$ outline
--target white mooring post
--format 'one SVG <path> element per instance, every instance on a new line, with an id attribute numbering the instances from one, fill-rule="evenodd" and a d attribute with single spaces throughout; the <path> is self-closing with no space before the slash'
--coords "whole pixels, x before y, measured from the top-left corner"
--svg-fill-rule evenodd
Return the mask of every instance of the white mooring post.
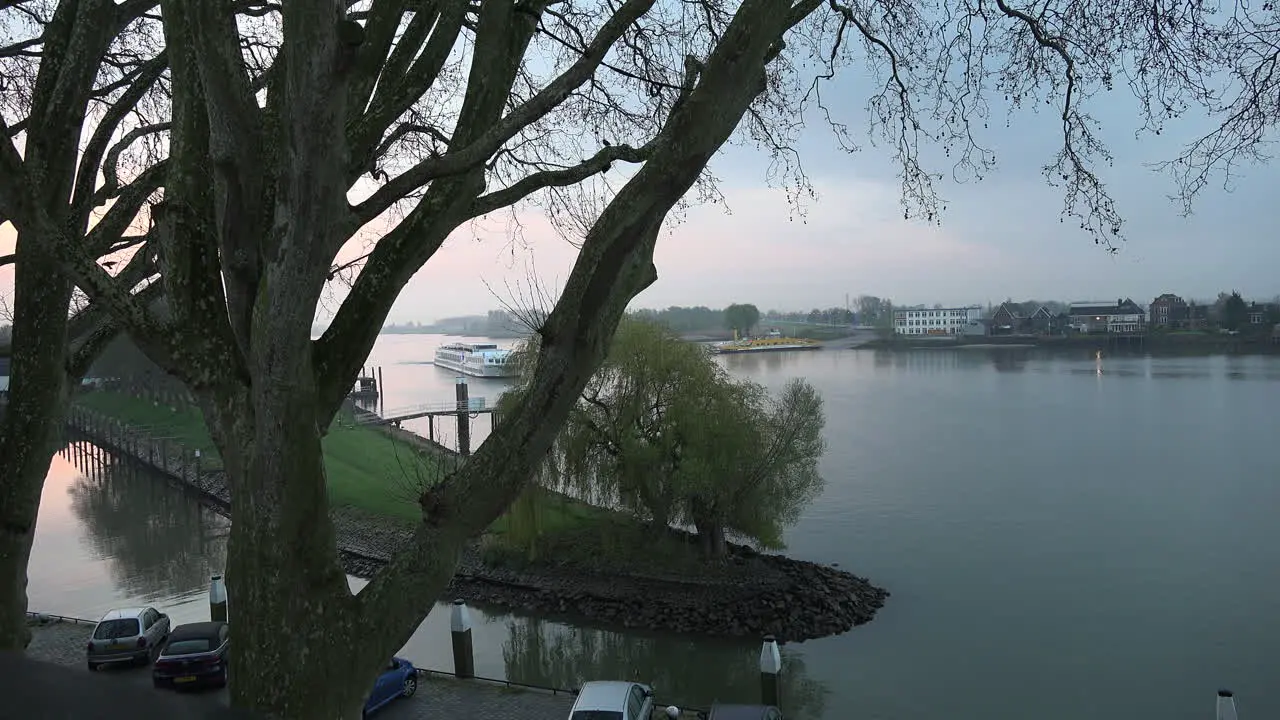
<path id="1" fill-rule="evenodd" d="M 765 635 L 759 658 L 759 665 L 761 676 L 761 696 L 763 704 L 781 708 L 780 697 L 780 678 L 782 666 L 780 652 L 774 635 Z"/>
<path id="2" fill-rule="evenodd" d="M 462 599 L 456 599 L 453 605 L 451 619 L 451 630 L 453 654 L 456 678 L 466 679 L 474 677 L 474 662 L 472 632 L 472 623 L 469 611 Z"/>
<path id="3" fill-rule="evenodd" d="M 1217 691 L 1217 699 L 1216 716 L 1217 720 L 1237 720 L 1237 714 L 1233 692 L 1227 689 L 1221 689 Z"/>
<path id="4" fill-rule="evenodd" d="M 210 611 L 210 616 L 212 621 L 218 621 L 227 622 L 228 618 L 228 600 L 225 583 L 222 575 L 213 575 L 211 579 L 209 595 Z"/>

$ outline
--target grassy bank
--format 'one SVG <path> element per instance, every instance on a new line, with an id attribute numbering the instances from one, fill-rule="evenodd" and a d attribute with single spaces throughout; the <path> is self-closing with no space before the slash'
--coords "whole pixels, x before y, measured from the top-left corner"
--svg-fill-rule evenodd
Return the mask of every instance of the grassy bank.
<path id="1" fill-rule="evenodd" d="M 409 523 L 419 520 L 418 488 L 443 476 L 447 460 L 374 427 L 356 425 L 349 416 L 339 416 L 323 441 L 329 499 L 333 507 L 345 507 Z M 159 438 L 200 450 L 205 469 L 221 468 L 221 459 L 199 411 L 193 407 L 171 407 L 141 399 L 127 393 L 103 390 L 82 394 L 76 403 Z M 609 527 L 624 521 L 626 516 L 549 491 L 535 489 L 520 510 L 536 516 L 539 531 L 575 534 L 599 527 Z M 497 535 L 522 531 L 521 519 L 503 516 L 490 529 Z"/>

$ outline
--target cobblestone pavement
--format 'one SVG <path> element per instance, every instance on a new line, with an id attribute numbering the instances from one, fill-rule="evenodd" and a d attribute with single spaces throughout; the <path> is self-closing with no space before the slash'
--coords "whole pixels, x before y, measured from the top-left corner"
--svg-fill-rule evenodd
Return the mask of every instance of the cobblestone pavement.
<path id="1" fill-rule="evenodd" d="M 571 698 L 535 690 L 517 690 L 481 681 L 462 681 L 451 678 L 427 675 L 422 677 L 417 694 L 412 698 L 395 701 L 375 715 L 381 720 L 566 720 L 572 703 Z M 27 651 L 27 657 L 79 668 L 88 673 L 84 650 L 93 625 L 62 622 L 32 627 L 33 639 Z M 122 681 L 150 688 L 150 672 L 144 668 L 105 668 L 99 671 L 102 675 L 119 676 Z M 227 703 L 225 690 L 188 694 L 192 703 Z"/>

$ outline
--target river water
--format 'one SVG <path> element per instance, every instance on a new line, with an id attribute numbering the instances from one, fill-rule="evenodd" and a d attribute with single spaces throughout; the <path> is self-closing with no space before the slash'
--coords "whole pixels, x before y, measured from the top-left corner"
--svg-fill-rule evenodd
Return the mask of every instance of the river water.
<path id="1" fill-rule="evenodd" d="M 1280 717 L 1280 493 L 1277 412 L 1280 408 L 1280 357 L 1181 358 L 1045 356 L 1024 350 L 926 350 L 904 353 L 828 350 L 726 358 L 732 372 L 774 386 L 804 376 L 824 394 L 827 408 L 826 491 L 788 534 L 789 553 L 864 574 L 893 593 L 876 620 L 845 635 L 784 647 L 785 708 L 801 720 L 882 718 L 1201 719 L 1211 716 L 1216 687 L 1232 687 L 1244 718 Z M 207 618 L 207 579 L 224 565 L 226 523 L 177 489 L 77 444 L 56 458 L 45 487 L 30 574 L 30 604 L 34 610 L 87 617 L 124 603 L 155 602 L 180 621 Z M 572 626 L 512 614 L 477 612 L 476 669 L 482 675 L 564 687 L 589 679 L 638 678 L 654 682 L 661 700 L 705 707 L 711 700 L 746 701 L 758 696 L 757 644 L 701 640 Z M 383 368 L 387 409 L 453 399 L 453 374 L 427 365 L 440 336 L 382 336 L 369 362 Z M 442 607 L 428 618 L 403 652 L 424 666 L 449 670 L 448 611 Z M 496 399 L 503 381 L 471 380 L 471 396 Z M 477 443 L 488 431 L 482 417 L 473 432 Z"/>

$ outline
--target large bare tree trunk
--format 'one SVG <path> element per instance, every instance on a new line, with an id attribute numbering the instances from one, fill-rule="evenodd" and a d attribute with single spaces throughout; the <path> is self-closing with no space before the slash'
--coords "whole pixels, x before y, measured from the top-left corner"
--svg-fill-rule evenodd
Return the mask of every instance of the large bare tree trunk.
<path id="1" fill-rule="evenodd" d="M 38 246 L 33 247 L 20 237 L 24 258 L 15 266 L 15 301 L 9 405 L 0 427 L 0 650 L 23 650 L 30 638 L 25 616 L 27 608 L 27 567 L 35 531 L 42 488 L 58 440 L 67 405 L 67 385 L 64 359 L 70 286 L 59 266 Z"/>
<path id="2" fill-rule="evenodd" d="M 311 370 L 309 337 L 294 330 L 284 333 L 276 322 L 306 329 L 307 323 L 289 322 L 286 311 L 258 314 L 255 331 L 257 381 L 251 391 L 224 393 L 214 400 L 213 417 L 224 438 L 233 439 L 236 445 L 223 448 L 234 491 L 227 577 L 236 639 L 232 644 L 233 702 L 273 716 L 322 720 L 357 717 L 381 663 L 371 666 L 360 653 L 367 629 L 362 626 L 337 553 L 333 527 L 330 521 L 315 388 Z"/>

